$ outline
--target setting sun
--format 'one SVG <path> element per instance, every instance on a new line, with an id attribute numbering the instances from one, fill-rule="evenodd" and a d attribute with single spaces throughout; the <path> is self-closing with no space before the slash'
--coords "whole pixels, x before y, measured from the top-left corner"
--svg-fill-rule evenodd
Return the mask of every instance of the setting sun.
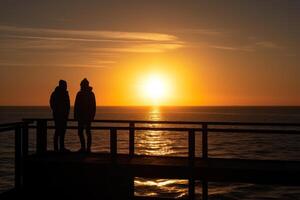
<path id="1" fill-rule="evenodd" d="M 166 91 L 164 90 L 166 90 L 164 81 L 158 76 L 150 76 L 145 84 L 145 92 L 148 96 L 149 97 L 153 99 L 158 99 L 162 98 Z"/>
<path id="2" fill-rule="evenodd" d="M 152 104 L 161 104 L 170 94 L 170 89 L 167 78 L 159 74 L 150 74 L 142 80 L 141 94 L 144 99 L 145 99 Z"/>

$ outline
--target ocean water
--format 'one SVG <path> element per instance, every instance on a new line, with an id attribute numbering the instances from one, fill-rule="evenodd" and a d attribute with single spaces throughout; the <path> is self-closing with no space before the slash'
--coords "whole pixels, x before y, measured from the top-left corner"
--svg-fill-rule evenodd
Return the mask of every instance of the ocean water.
<path id="1" fill-rule="evenodd" d="M 96 119 L 154 120 L 211 121 L 246 122 L 275 122 L 300 123 L 300 107 L 97 107 Z M 294 160 L 300 160 L 300 135 L 287 135 L 235 134 L 209 133 L 208 143 L 209 147 L 209 157 L 230 158 L 267 159 Z M 294 199 L 300 199 L 300 187 L 292 187 L 267 185 L 262 185 L 239 183 L 218 183 L 214 182 L 209 184 L 209 199 Z M 136 136 L 136 154 L 157 155 L 180 156 L 187 155 L 187 133 L 178 132 L 156 131 L 137 131 Z M 161 179 L 147 179 L 140 177 L 135 177 L 135 195 L 169 197 L 181 198 L 182 197 L 187 197 L 187 180 Z M 14 137 L 13 132 L 0 133 L 0 193 L 13 187 L 14 161 Z M 48 107 L 0 107 L 0 123 L 17 121 L 23 118 L 34 118 L 51 117 L 51 113 Z M 92 151 L 97 152 L 109 152 L 109 133 L 106 131 L 93 131 L 93 144 Z M 66 147 L 75 151 L 79 148 L 79 140 L 75 130 L 68 130 L 66 137 Z M 126 131 L 118 132 L 118 153 L 128 153 L 128 135 Z M 196 136 L 196 155 L 201 156 L 201 135 Z M 33 150 L 34 144 L 34 130 L 30 130 L 30 146 Z M 196 191 L 197 198 L 201 199 L 201 184 L 197 182 Z M 49 131 L 48 148 L 52 149 L 52 143 L 53 131 Z M 156 127 L 165 125 L 150 125 Z M 292 127 L 289 129 L 297 129 Z"/>

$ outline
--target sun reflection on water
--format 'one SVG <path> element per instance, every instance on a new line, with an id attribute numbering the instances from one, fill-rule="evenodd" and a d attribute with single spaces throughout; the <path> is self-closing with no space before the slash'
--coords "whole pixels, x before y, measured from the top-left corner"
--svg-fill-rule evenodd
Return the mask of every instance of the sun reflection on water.
<path id="1" fill-rule="evenodd" d="M 145 196 L 157 196 L 174 197 L 179 198 L 187 195 L 187 180 L 169 179 L 151 179 L 136 177 L 135 180 L 135 195 L 138 196 L 142 195 Z M 153 131 L 141 131 L 136 134 L 136 144 L 137 154 L 158 156 L 175 154 L 176 152 L 174 149 L 176 140 L 172 139 L 172 133 L 164 131 Z M 154 121 L 158 121 L 163 120 L 159 107 L 153 107 L 149 112 L 148 119 Z M 150 124 L 149 127 L 161 127 L 164 125 L 158 124 Z"/>
<path id="2" fill-rule="evenodd" d="M 174 145 L 174 140 L 170 137 L 170 133 L 169 133 L 165 131 L 155 131 L 149 130 L 147 131 L 141 131 L 136 134 L 136 144 L 137 152 L 138 154 L 149 155 L 165 155 L 174 154 L 175 152 L 173 148 L 175 144 Z M 159 107 L 153 107 L 149 112 L 149 114 L 148 119 L 152 121 L 157 121 L 162 120 L 162 119 Z M 149 124 L 145 126 L 156 128 L 154 127 L 162 127 L 162 125 L 160 124 Z"/>

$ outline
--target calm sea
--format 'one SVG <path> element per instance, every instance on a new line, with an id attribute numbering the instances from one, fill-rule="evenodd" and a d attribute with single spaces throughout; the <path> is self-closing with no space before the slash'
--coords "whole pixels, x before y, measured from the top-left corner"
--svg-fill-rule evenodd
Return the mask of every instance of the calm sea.
<path id="1" fill-rule="evenodd" d="M 300 107 L 98 107 L 96 119 L 154 120 L 215 121 L 270 122 L 275 122 L 300 123 Z M 209 136 L 209 157 L 235 158 L 266 159 L 300 160 L 300 136 L 292 135 L 285 135 L 229 134 L 211 133 Z M 209 199 L 300 199 L 300 187 L 267 186 L 254 184 L 222 183 L 214 183 L 209 183 Z M 187 155 L 187 134 L 183 133 L 159 131 L 141 131 L 136 134 L 136 148 L 137 154 L 178 156 Z M 142 195 L 168 197 L 176 197 L 178 198 L 187 196 L 187 180 L 159 179 L 146 179 L 139 177 L 135 179 L 135 195 Z M 0 192 L 1 192 L 13 187 L 14 156 L 14 138 L 12 132 L 0 133 Z M 17 121 L 23 118 L 28 118 L 51 117 L 51 113 L 48 107 L 0 107 L 0 123 Z M 92 151 L 97 152 L 108 152 L 109 148 L 109 134 L 105 131 L 93 131 L 93 146 Z M 79 141 L 75 131 L 68 131 L 66 141 L 68 149 L 75 150 L 79 149 Z M 118 152 L 123 153 L 128 152 L 128 135 L 121 132 L 118 137 Z M 196 137 L 196 154 L 200 156 L 201 152 L 201 137 Z M 30 145 L 34 147 L 34 131 L 31 131 L 30 141 Z M 52 148 L 51 139 L 54 133 L 49 130 L 49 148 Z M 197 195 L 201 194 L 201 186 L 199 182 L 196 189 Z"/>

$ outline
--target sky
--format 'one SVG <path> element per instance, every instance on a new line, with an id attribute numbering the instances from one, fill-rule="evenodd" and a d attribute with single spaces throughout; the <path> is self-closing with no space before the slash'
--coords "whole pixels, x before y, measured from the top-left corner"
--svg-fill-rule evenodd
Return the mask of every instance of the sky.
<path id="1" fill-rule="evenodd" d="M 0 105 L 48 105 L 50 95 L 61 78 L 67 81 L 72 105 L 81 80 L 86 77 L 93 88 L 98 106 L 141 106 L 154 104 L 172 106 L 189 106 L 296 105 L 300 106 L 300 37 L 300 1 L 262 0 L 219 1 L 165 0 L 110 0 L 106 1 L 52 0 L 0 0 Z M 149 89 L 149 77 L 159 77 L 161 84 Z M 155 99 L 149 96 L 162 88 L 160 97 Z"/>

